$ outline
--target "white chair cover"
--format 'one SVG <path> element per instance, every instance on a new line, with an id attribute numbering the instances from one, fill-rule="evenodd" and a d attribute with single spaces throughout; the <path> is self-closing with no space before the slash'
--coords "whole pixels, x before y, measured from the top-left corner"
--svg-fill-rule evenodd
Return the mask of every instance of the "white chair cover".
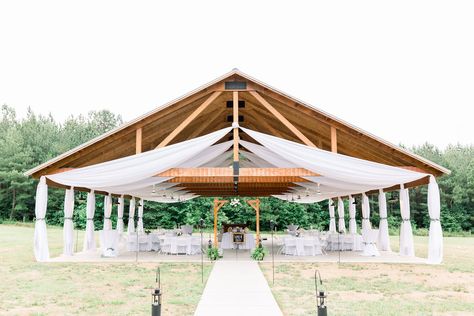
<path id="1" fill-rule="evenodd" d="M 144 232 L 143 221 L 143 207 L 144 202 L 143 199 L 140 199 L 139 203 L 138 212 L 137 230 L 138 233 L 142 233 Z"/>
<path id="2" fill-rule="evenodd" d="M 46 183 L 46 178 L 42 176 L 38 184 L 36 193 L 35 216 L 34 246 L 34 251 L 35 257 L 37 261 L 49 261 L 49 254 L 47 234 L 47 230 L 46 226 L 45 217 L 47 207 L 48 195 L 48 187 Z"/>
<path id="3" fill-rule="evenodd" d="M 116 228 L 118 233 L 121 234 L 123 233 L 124 229 L 123 215 L 124 213 L 124 200 L 123 195 L 119 198 L 119 202 L 117 210 L 117 224 Z"/>
<path id="4" fill-rule="evenodd" d="M 67 256 L 72 256 L 74 252 L 74 226 L 73 222 L 74 200 L 74 188 L 65 190 L 64 211 L 63 237 L 63 254 Z"/>
<path id="5" fill-rule="evenodd" d="M 407 256 L 415 256 L 414 249 L 414 244 L 412 228 L 410 220 L 410 207 L 408 189 L 404 189 L 404 185 L 401 185 L 400 194 L 400 209 L 402 220 L 400 231 L 400 255 Z"/>
<path id="6" fill-rule="evenodd" d="M 356 212 L 356 207 L 354 199 L 350 194 L 349 199 L 349 216 L 350 214 L 349 230 L 350 234 L 357 234 Z"/>
<path id="7" fill-rule="evenodd" d="M 333 199 L 329 199 L 328 201 L 329 205 L 330 225 L 329 223 L 329 232 L 333 233 L 336 232 L 335 212 L 335 211 Z"/>
<path id="8" fill-rule="evenodd" d="M 112 223 L 110 218 L 112 211 L 112 197 L 110 193 L 108 195 L 104 196 L 104 219 L 103 230 L 112 230 Z"/>
<path id="9" fill-rule="evenodd" d="M 386 196 L 382 189 L 380 189 L 378 197 L 379 209 L 380 220 L 379 225 L 378 248 L 382 251 L 391 251 L 389 235 L 388 227 L 387 214 L 387 209 Z"/>
<path id="10" fill-rule="evenodd" d="M 338 223 L 338 232 L 346 233 L 345 221 L 344 216 L 344 203 L 340 197 L 338 197 L 338 218 L 339 216 Z"/>
<path id="11" fill-rule="evenodd" d="M 363 215 L 362 224 L 362 230 L 364 230 L 371 229 L 370 214 L 370 206 L 368 196 L 364 193 L 362 193 L 362 217 Z"/>
<path id="12" fill-rule="evenodd" d="M 93 190 L 87 194 L 86 217 L 87 215 L 86 228 L 84 242 L 83 247 L 83 251 L 96 251 L 96 246 L 94 232 L 94 222 L 95 206 L 96 208 L 95 202 L 96 202 L 95 198 L 95 194 Z"/>
<path id="13" fill-rule="evenodd" d="M 428 208 L 430 217 L 429 240 L 428 259 L 428 263 L 437 264 L 441 263 L 443 258 L 443 237 L 442 230 L 440 222 L 440 197 L 438 184 L 433 176 L 430 176 L 430 180 L 428 188 Z"/>
<path id="14" fill-rule="evenodd" d="M 135 224 L 134 220 L 135 212 L 135 199 L 133 196 L 130 201 L 129 208 L 129 215 L 127 231 L 129 234 L 135 232 Z"/>

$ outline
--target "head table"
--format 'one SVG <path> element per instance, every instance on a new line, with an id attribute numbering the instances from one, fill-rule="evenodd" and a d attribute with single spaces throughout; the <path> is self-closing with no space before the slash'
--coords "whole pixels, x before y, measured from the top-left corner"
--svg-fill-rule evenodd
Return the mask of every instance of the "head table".
<path id="1" fill-rule="evenodd" d="M 222 235 L 222 240 L 219 246 L 222 249 L 236 249 L 238 246 L 238 249 L 242 249 L 251 250 L 255 248 L 255 239 L 254 234 L 250 233 L 245 233 L 244 243 L 240 243 L 238 244 L 233 242 L 233 239 L 232 232 L 227 232 Z"/>

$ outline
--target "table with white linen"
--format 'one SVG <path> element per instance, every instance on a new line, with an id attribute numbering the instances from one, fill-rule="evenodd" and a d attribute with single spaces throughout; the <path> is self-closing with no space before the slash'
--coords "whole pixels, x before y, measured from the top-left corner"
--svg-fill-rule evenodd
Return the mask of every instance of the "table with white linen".
<path id="1" fill-rule="evenodd" d="M 303 256 L 311 256 L 322 255 L 322 251 L 321 242 L 318 236 L 307 236 L 301 237 L 287 236 L 284 240 L 284 252 L 286 255 Z"/>
<path id="2" fill-rule="evenodd" d="M 200 253 L 202 247 L 200 237 L 194 236 L 184 235 L 186 236 L 161 236 L 160 239 L 161 248 L 163 253 L 172 254 L 181 254 L 192 255 Z"/>
<path id="3" fill-rule="evenodd" d="M 221 243 L 220 243 L 219 247 L 222 249 L 236 249 L 238 244 L 238 249 L 242 249 L 251 250 L 255 248 L 255 241 L 254 234 L 248 233 L 245 234 L 244 243 L 235 244 L 232 239 L 232 232 L 228 232 L 223 234 Z"/>
<path id="4" fill-rule="evenodd" d="M 362 251 L 362 247 L 363 243 L 362 236 L 357 234 L 345 234 L 331 233 L 326 236 L 327 246 L 326 250 L 335 251 Z"/>

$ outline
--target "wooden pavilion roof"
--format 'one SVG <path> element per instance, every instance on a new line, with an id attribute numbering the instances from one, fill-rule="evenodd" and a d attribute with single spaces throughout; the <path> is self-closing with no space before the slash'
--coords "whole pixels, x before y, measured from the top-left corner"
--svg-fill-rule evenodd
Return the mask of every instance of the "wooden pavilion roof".
<path id="1" fill-rule="evenodd" d="M 128 156 L 194 138 L 229 126 L 238 119 L 240 126 L 293 141 L 354 157 L 440 176 L 449 173 L 447 169 L 384 140 L 265 84 L 236 69 L 191 92 L 63 154 L 25 173 L 35 178 L 75 168 L 83 167 Z M 294 180 L 300 181 L 303 175 L 287 174 L 280 174 L 278 179 L 260 175 L 248 176 L 248 181 L 243 181 L 243 174 L 239 182 L 240 195 L 263 196 L 273 194 L 280 194 L 293 186 Z M 203 176 L 169 181 L 174 181 L 187 190 L 202 195 L 218 196 L 233 195 L 232 182 L 225 177 L 225 181 L 210 181 L 216 174 L 209 174 L 207 181 Z M 242 131 L 238 137 L 247 141 L 256 142 Z M 236 134 L 231 134 L 223 141 L 235 138 Z"/>

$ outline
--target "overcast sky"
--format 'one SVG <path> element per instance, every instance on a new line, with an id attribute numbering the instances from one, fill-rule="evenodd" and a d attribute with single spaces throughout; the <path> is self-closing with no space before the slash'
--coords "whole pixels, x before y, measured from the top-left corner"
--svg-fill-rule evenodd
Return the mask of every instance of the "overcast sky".
<path id="1" fill-rule="evenodd" d="M 474 1 L 326 1 L 322 3 L 290 1 L 170 1 L 166 4 L 155 1 L 56 1 L 0 1 L 0 103 L 12 106 L 23 116 L 29 105 L 35 112 L 50 113 L 61 121 L 71 114 L 86 113 L 91 110 L 108 109 L 130 120 L 223 74 L 235 67 L 275 87 L 396 144 L 416 145 L 427 141 L 443 147 L 450 143 L 474 144 Z"/>

